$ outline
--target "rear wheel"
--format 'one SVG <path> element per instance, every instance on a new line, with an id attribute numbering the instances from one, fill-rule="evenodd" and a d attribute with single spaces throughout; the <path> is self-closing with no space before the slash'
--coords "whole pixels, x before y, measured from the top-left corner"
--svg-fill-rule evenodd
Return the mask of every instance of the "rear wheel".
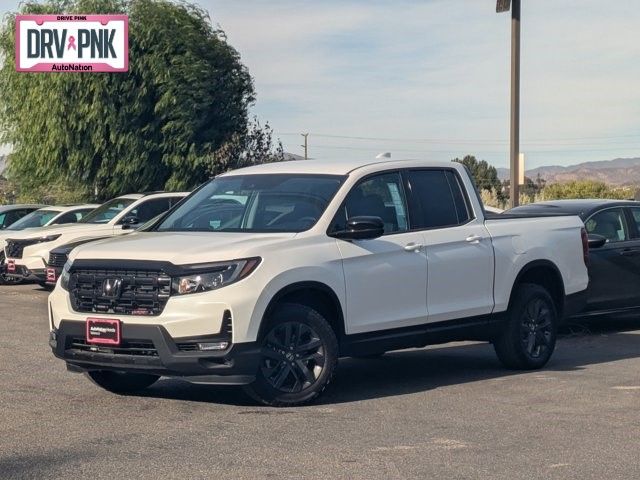
<path id="1" fill-rule="evenodd" d="M 276 310 L 269 320 L 269 326 L 261 341 L 261 358 L 256 380 L 251 384 L 245 387 L 245 391 L 254 399 L 266 405 L 277 406 L 295 406 L 311 401 L 320 395 L 331 380 L 338 360 L 338 346 L 335 333 L 325 318 L 316 311 L 306 306 L 297 304 L 284 304 Z"/>
<path id="2" fill-rule="evenodd" d="M 150 386 L 157 381 L 160 377 L 155 375 L 121 372 L 103 370 L 99 371 L 89 371 L 86 374 L 91 381 L 102 388 L 113 393 L 123 394 L 130 393 L 144 389 Z"/>
<path id="3" fill-rule="evenodd" d="M 499 359 L 507 368 L 516 369 L 535 369 L 542 368 L 549 360 L 555 348 L 557 331 L 557 312 L 554 302 L 547 290 L 539 285 L 531 284 L 522 284 L 517 289 L 511 306 L 507 313 L 507 320 L 504 331 L 494 343 L 494 347 Z"/>

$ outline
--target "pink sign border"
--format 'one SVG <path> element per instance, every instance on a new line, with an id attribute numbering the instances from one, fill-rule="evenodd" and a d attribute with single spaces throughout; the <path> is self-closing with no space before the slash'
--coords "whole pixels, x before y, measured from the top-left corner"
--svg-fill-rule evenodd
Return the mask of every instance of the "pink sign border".
<path id="1" fill-rule="evenodd" d="M 87 15 L 79 14 L 62 14 L 58 15 L 16 15 L 15 57 L 16 71 L 21 72 L 77 73 L 124 72 L 128 72 L 129 64 L 129 39 L 128 32 L 129 28 L 128 15 L 120 14 Z M 63 62 L 53 63 L 39 63 L 32 67 L 28 68 L 23 68 L 19 65 L 20 59 L 20 26 L 22 21 L 34 21 L 40 25 L 47 21 L 64 22 L 82 22 L 99 21 L 103 26 L 112 21 L 124 21 L 125 64 L 123 68 L 116 68 L 102 62 L 88 63 L 67 63 Z M 89 66 L 94 67 L 90 70 L 52 70 L 53 65 L 72 65 Z M 58 20 L 59 16 L 78 16 L 85 17 L 84 19 Z"/>

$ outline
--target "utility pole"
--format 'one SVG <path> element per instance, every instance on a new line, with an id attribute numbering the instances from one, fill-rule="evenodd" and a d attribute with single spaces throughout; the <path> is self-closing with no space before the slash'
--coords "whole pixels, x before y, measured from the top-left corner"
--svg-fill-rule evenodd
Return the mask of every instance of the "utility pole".
<path id="1" fill-rule="evenodd" d="M 521 0 L 497 0 L 496 11 L 498 13 L 506 11 L 511 7 L 511 92 L 510 135 L 510 207 L 518 206 L 519 202 L 519 150 L 520 78 L 520 31 L 521 9 Z"/>
<path id="2" fill-rule="evenodd" d="M 308 158 L 308 139 L 309 133 L 302 133 L 301 135 L 304 139 L 304 144 L 300 146 L 304 148 L 304 159 L 307 160 Z"/>

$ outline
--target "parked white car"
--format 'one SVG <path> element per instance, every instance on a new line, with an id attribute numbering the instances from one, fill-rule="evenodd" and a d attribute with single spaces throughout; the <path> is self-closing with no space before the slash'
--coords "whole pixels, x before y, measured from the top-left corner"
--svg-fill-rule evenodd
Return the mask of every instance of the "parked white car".
<path id="1" fill-rule="evenodd" d="M 339 356 L 367 356 L 391 350 L 464 339 L 491 341 L 501 361 L 509 368 L 528 369 L 544 367 L 554 351 L 558 321 L 579 303 L 588 283 L 584 226 L 577 216 L 515 216 L 485 221 L 483 208 L 465 168 L 457 163 L 382 159 L 372 162 L 297 161 L 256 166 L 223 174 L 198 190 L 146 232 L 86 244 L 73 250 L 49 302 L 51 349 L 73 371 L 84 372 L 101 387 L 118 393 L 146 388 L 161 376 L 178 377 L 196 383 L 245 385 L 251 396 L 268 405 L 297 405 L 317 397 L 331 381 Z"/>
<path id="2" fill-rule="evenodd" d="M 172 193 L 134 194 L 122 196 L 109 201 L 93 210 L 76 224 L 52 225 L 33 230 L 19 231 L 7 236 L 5 248 L 6 275 L 11 278 L 33 281 L 46 284 L 46 266 L 52 249 L 75 241 L 106 236 L 114 236 L 132 232 L 150 219 L 167 210 L 189 194 L 185 192 Z"/>
<path id="3" fill-rule="evenodd" d="M 81 205 L 73 205 L 51 206 L 44 207 L 34 210 L 18 219 L 0 231 L 0 284 L 13 283 L 18 280 L 14 278 L 10 278 L 5 275 L 6 265 L 4 261 L 6 243 L 5 239 L 14 235 L 18 231 L 31 230 L 45 226 L 71 223 L 75 223 L 82 219 L 85 215 L 99 206 L 92 204 L 83 204 Z"/>

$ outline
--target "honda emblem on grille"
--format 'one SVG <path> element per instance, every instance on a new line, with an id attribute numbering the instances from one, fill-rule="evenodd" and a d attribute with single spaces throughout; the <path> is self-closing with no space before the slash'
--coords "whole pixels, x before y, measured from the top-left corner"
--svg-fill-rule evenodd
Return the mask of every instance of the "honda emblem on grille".
<path id="1" fill-rule="evenodd" d="M 102 293 L 104 297 L 115 298 L 120 298 L 122 291 L 122 279 L 116 278 L 118 279 L 108 278 L 103 281 L 102 286 Z"/>

